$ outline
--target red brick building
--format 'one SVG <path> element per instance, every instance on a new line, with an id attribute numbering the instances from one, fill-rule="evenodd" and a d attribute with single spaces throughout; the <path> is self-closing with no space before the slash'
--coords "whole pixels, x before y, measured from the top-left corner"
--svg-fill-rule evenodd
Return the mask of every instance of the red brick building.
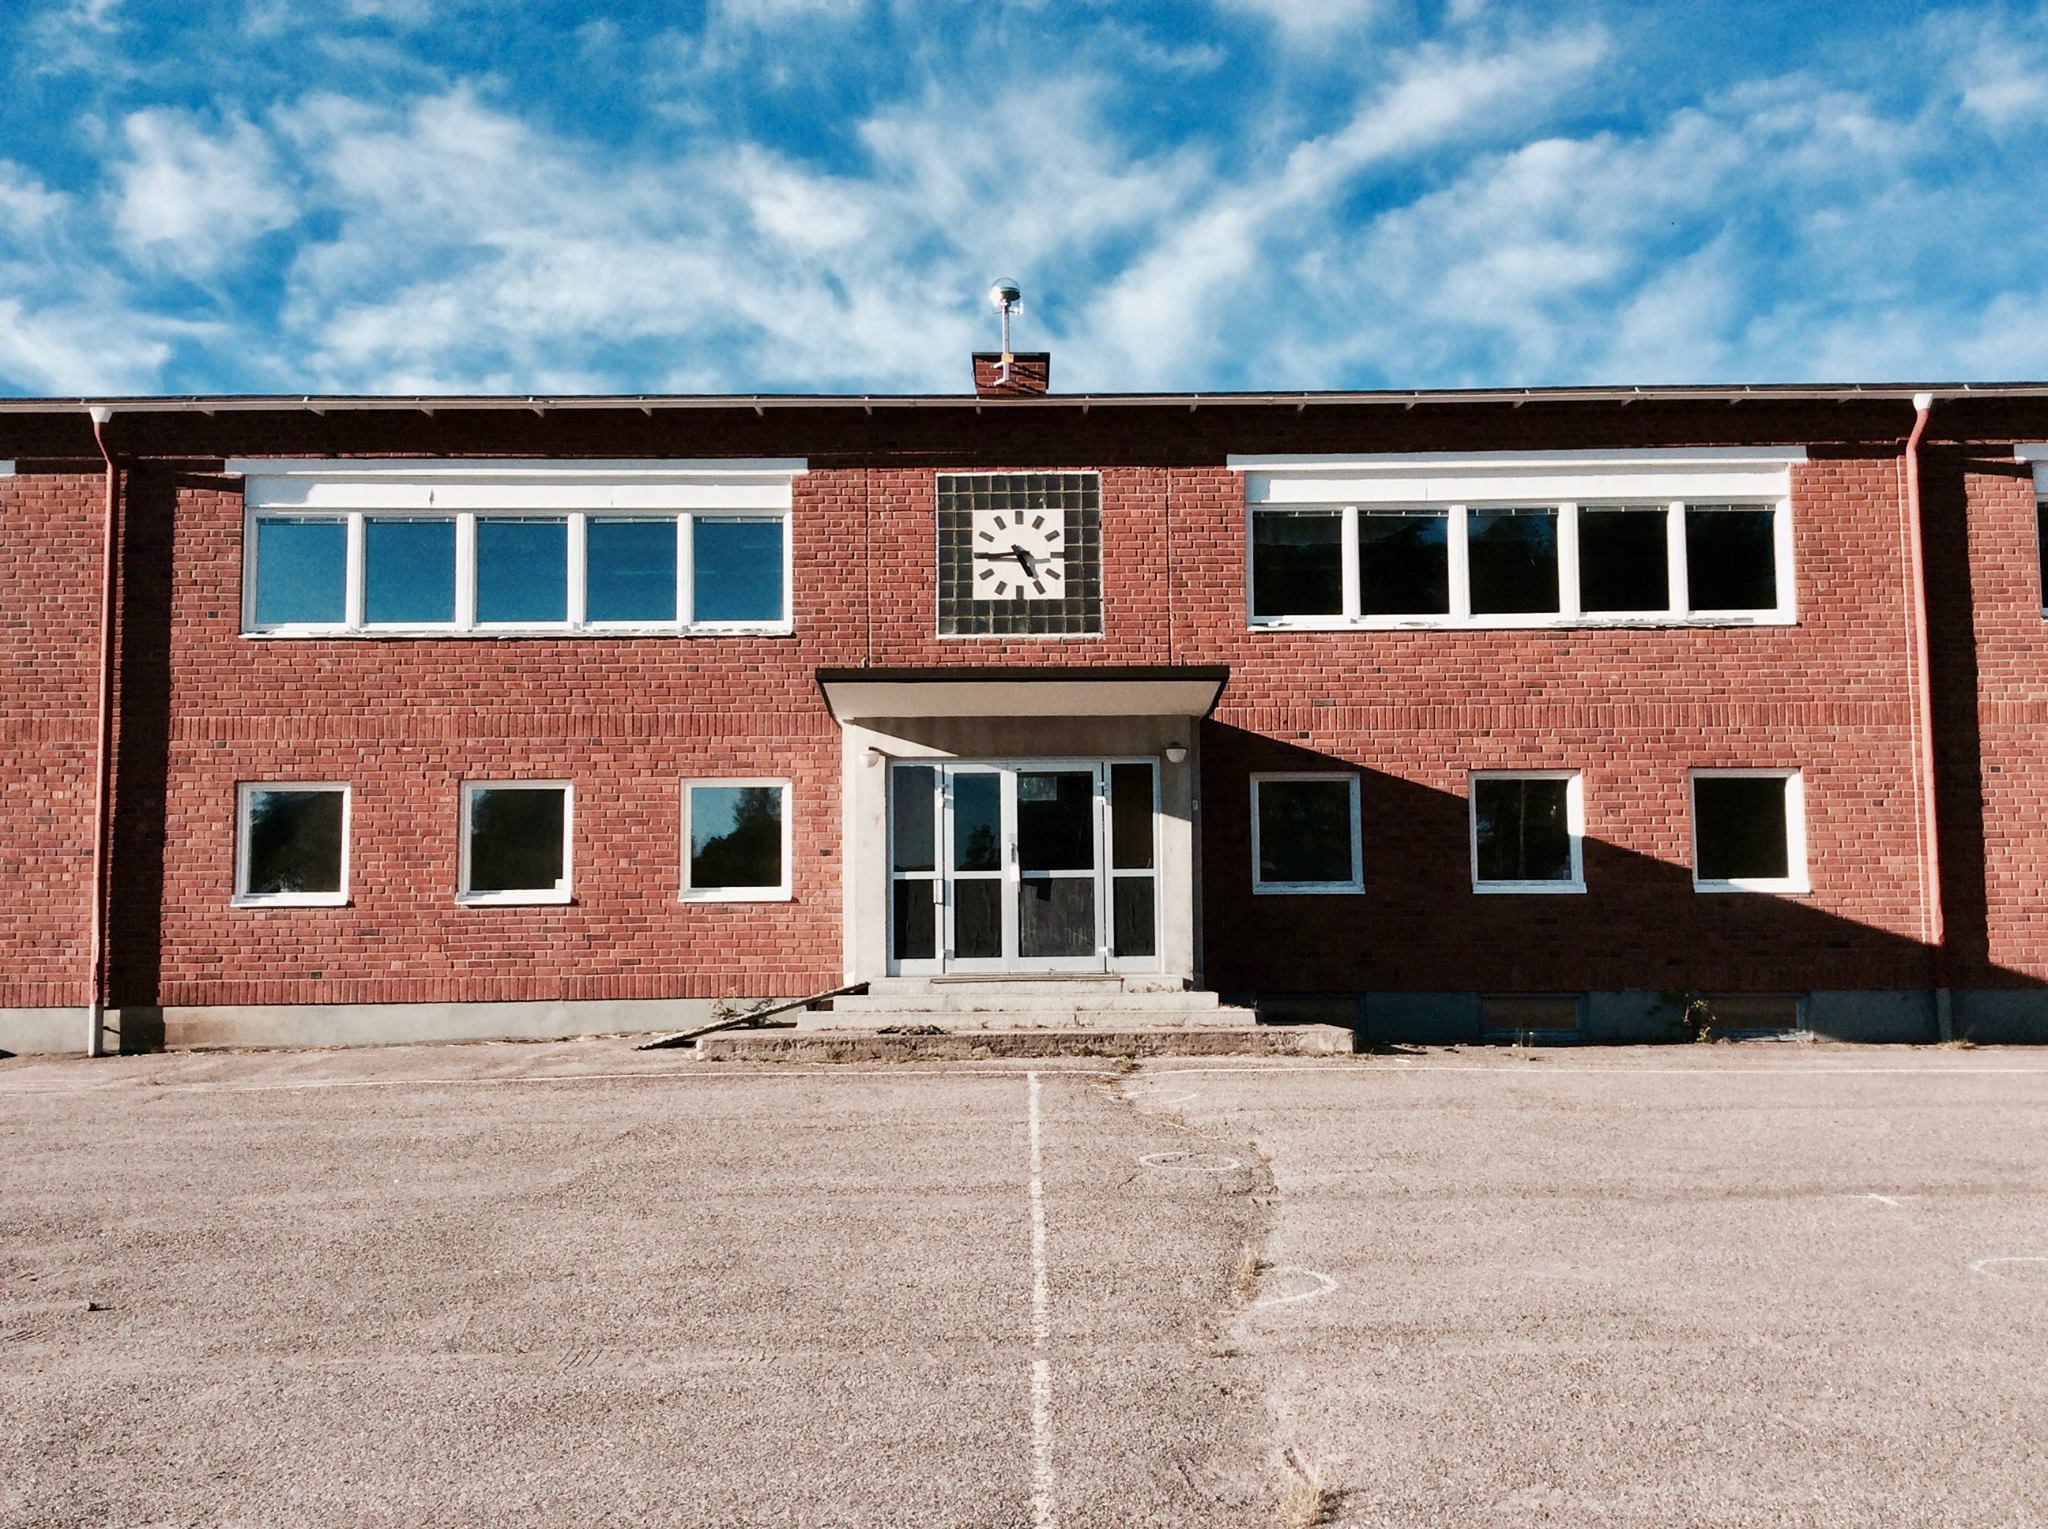
<path id="1" fill-rule="evenodd" d="M 0 649 L 10 806 L 0 833 L 0 1049 L 82 1049 L 97 991 L 111 1043 L 304 1042 L 665 1027 L 723 997 L 799 996 L 854 981 L 1107 973 L 1136 988 L 1199 988 L 1353 1023 L 1374 1038 L 1462 1038 L 1506 1028 L 1624 1039 L 1668 1032 L 1677 993 L 1705 996 L 1727 1023 L 1901 1040 L 2048 1036 L 2048 672 L 2035 443 L 2048 442 L 2048 388 L 1890 386 L 1073 397 L 1044 392 L 1042 360 L 1001 391 L 979 357 L 980 391 L 951 397 L 105 399 L 0 402 Z M 105 795 L 102 888 L 95 931 L 95 808 Z"/>

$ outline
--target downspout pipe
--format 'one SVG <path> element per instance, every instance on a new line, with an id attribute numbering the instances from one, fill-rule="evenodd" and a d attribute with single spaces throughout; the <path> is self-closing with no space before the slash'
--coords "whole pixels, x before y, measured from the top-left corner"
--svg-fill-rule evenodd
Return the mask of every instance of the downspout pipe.
<path id="1" fill-rule="evenodd" d="M 105 1056 L 104 1038 L 107 857 L 112 780 L 112 717 L 117 555 L 118 469 L 105 435 L 114 412 L 103 405 L 90 408 L 94 438 L 105 465 L 97 731 L 90 894 L 87 1057 Z"/>
<path id="2" fill-rule="evenodd" d="M 1931 662 L 1919 451 L 1934 401 L 1932 393 L 1914 394 L 1915 419 L 1903 453 L 1918 696 L 1918 773 L 1920 778 L 1922 854 L 1924 884 L 1925 938 L 1929 950 L 1938 1039 L 1953 1039 L 1952 997 L 1946 937 L 1936 791 L 1936 767 Z"/>

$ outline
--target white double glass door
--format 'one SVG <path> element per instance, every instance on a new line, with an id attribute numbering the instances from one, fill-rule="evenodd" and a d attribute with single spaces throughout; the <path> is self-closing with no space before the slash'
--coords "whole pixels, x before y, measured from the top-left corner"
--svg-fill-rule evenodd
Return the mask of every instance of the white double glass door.
<path id="1" fill-rule="evenodd" d="M 890 970 L 899 973 L 1034 973 L 1157 969 L 1157 767 L 1153 760 L 894 763 L 890 786 Z"/>

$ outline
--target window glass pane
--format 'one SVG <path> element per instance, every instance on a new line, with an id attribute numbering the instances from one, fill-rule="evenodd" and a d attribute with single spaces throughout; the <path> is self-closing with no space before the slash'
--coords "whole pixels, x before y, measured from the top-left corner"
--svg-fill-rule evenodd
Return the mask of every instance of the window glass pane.
<path id="1" fill-rule="evenodd" d="M 1153 783 L 1154 769 L 1148 763 L 1111 765 L 1112 866 L 1122 869 L 1150 869 L 1154 863 Z"/>
<path id="2" fill-rule="evenodd" d="M 1002 881 L 996 877 L 956 881 L 951 888 L 953 903 L 953 955 L 958 958 L 983 959 L 1000 957 L 1004 953 L 1001 923 Z"/>
<path id="3" fill-rule="evenodd" d="M 1781 879 L 1790 875 L 1786 797 L 1787 781 L 1779 777 L 1695 777 L 1693 784 L 1698 879 L 1709 882 L 1754 879 Z"/>
<path id="4" fill-rule="evenodd" d="M 476 523 L 476 594 L 478 623 L 558 623 L 567 620 L 567 577 L 568 531 L 566 519 L 480 517 Z"/>
<path id="5" fill-rule="evenodd" d="M 899 880 L 893 883 L 893 955 L 896 960 L 932 959 L 936 954 L 935 880 Z"/>
<path id="6" fill-rule="evenodd" d="M 934 869 L 936 824 L 935 805 L 936 771 L 930 766 L 898 766 L 892 767 L 891 784 L 892 865 L 898 871 L 930 871 Z"/>
<path id="7" fill-rule="evenodd" d="M 690 791 L 690 885 L 693 889 L 750 888 L 779 888 L 783 878 L 782 847 L 783 789 L 777 786 L 691 786 Z"/>
<path id="8" fill-rule="evenodd" d="M 1119 957 L 1151 957 L 1156 955 L 1155 881 L 1151 876 L 1119 876 L 1112 879 L 1113 954 Z"/>
<path id="9" fill-rule="evenodd" d="M 1024 877 L 1020 880 L 1018 894 L 1018 954 L 1025 958 L 1094 956 L 1097 951 L 1096 903 L 1097 883 L 1093 877 Z"/>
<path id="10" fill-rule="evenodd" d="M 2044 611 L 2048 611 L 2048 501 L 2037 502 L 2037 569 L 2039 574 L 2040 602 Z"/>
<path id="11" fill-rule="evenodd" d="M 1775 609 L 1778 603 L 1775 557 L 1775 511 L 1768 508 L 1687 506 L 1685 514 L 1689 606 L 1696 611 L 1746 611 Z"/>
<path id="12" fill-rule="evenodd" d="M 1557 511 L 1553 508 L 1475 509 L 1468 511 L 1468 555 L 1472 614 L 1479 614 L 1555 613 L 1558 609 Z"/>
<path id="13" fill-rule="evenodd" d="M 1095 773 L 1091 771 L 1020 772 L 1017 778 L 1017 826 L 1019 866 L 1023 872 L 1058 870 L 1086 870 L 1095 866 Z"/>
<path id="14" fill-rule="evenodd" d="M 673 519 L 589 519 L 586 526 L 586 617 L 592 622 L 673 622 L 676 618 L 678 523 Z"/>
<path id="15" fill-rule="evenodd" d="M 255 622 L 259 626 L 310 624 L 340 625 L 346 618 L 346 587 L 347 533 L 345 521 L 266 517 L 256 520 Z"/>
<path id="16" fill-rule="evenodd" d="M 455 522 L 451 519 L 421 519 L 374 516 L 364 518 L 365 601 L 364 618 L 367 624 L 445 624 L 453 622 L 455 593 Z"/>
<path id="17" fill-rule="evenodd" d="M 333 790 L 265 789 L 248 792 L 246 890 L 247 894 L 332 893 L 341 891 L 344 793 Z"/>
<path id="18" fill-rule="evenodd" d="M 1253 514 L 1253 614 L 1258 617 L 1298 615 L 1339 615 L 1343 614 L 1342 512 L 1262 512 Z"/>
<path id="19" fill-rule="evenodd" d="M 560 890 L 564 876 L 564 827 L 566 815 L 566 792 L 560 788 L 477 788 L 470 793 L 469 892 Z"/>
<path id="20" fill-rule="evenodd" d="M 694 619 L 699 622 L 780 622 L 784 617 L 782 522 L 778 519 L 717 519 L 698 517 L 694 520 Z"/>
<path id="21" fill-rule="evenodd" d="M 1000 868 L 1000 777 L 992 773 L 959 773 L 953 777 L 953 839 L 954 869 L 961 871 L 993 871 Z"/>
<path id="22" fill-rule="evenodd" d="M 1446 614 L 1450 610 L 1447 536 L 1448 518 L 1443 512 L 1387 512 L 1363 511 L 1359 518 L 1361 604 L 1364 615 Z"/>
<path id="23" fill-rule="evenodd" d="M 1569 782 L 1561 779 L 1515 779 L 1481 778 L 1472 782 L 1478 871 L 1481 882 L 1571 881 L 1572 873 L 1568 804 Z"/>
<path id="24" fill-rule="evenodd" d="M 1347 780 L 1267 781 L 1258 782 L 1259 880 L 1266 883 L 1350 883 L 1352 876 L 1351 786 Z"/>
<path id="25" fill-rule="evenodd" d="M 1667 533 L 1669 510 L 1661 508 L 1583 507 L 1578 522 L 1581 608 L 1587 612 L 1653 612 L 1669 610 L 1669 555 Z"/>

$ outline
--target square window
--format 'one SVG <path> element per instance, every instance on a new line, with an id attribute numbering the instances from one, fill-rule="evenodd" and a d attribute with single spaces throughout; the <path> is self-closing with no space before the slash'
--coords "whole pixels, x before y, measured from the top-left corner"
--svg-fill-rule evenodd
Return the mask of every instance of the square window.
<path id="1" fill-rule="evenodd" d="M 481 624 L 516 625 L 557 624 L 567 621 L 568 521 L 564 518 L 518 517 L 478 517 L 475 528 L 476 619 Z"/>
<path id="2" fill-rule="evenodd" d="M 570 900 L 571 787 L 565 782 L 470 782 L 462 787 L 462 849 L 459 900 L 470 903 L 562 903 Z"/>
<path id="3" fill-rule="evenodd" d="M 1670 610 L 1669 511 L 1667 507 L 1629 507 L 1583 506 L 1578 519 L 1580 606 L 1587 613 L 1660 613 Z"/>
<path id="4" fill-rule="evenodd" d="M 1471 612 L 1474 616 L 1555 613 L 1560 609 L 1557 530 L 1559 511 L 1554 507 L 1470 509 L 1467 516 L 1468 570 Z"/>
<path id="5" fill-rule="evenodd" d="M 341 905 L 347 901 L 347 851 L 348 791 L 345 785 L 329 783 L 240 784 L 239 788 L 235 901 L 238 905 Z"/>
<path id="6" fill-rule="evenodd" d="M 697 623 L 774 624 L 785 621 L 783 522 L 776 518 L 711 518 L 699 516 L 693 520 L 693 621 Z"/>
<path id="7" fill-rule="evenodd" d="M 695 900 L 777 900 L 791 897 L 789 781 L 766 779 L 686 781 L 683 788 L 683 898 Z"/>
<path id="8" fill-rule="evenodd" d="M 1253 516 L 1253 614 L 1255 619 L 1344 614 L 1343 512 L 1260 512 Z"/>
<path id="9" fill-rule="evenodd" d="M 1359 813 L 1360 789 L 1357 774 L 1285 774 L 1255 774 L 1251 779 L 1253 886 L 1256 893 L 1349 893 L 1363 890 Z"/>
<path id="10" fill-rule="evenodd" d="M 1584 888 L 1582 857 L 1583 819 L 1580 778 L 1576 772 L 1474 773 L 1469 783 L 1474 889 L 1483 892 L 1583 892 Z"/>
<path id="11" fill-rule="evenodd" d="M 673 623 L 677 618 L 678 521 L 674 518 L 592 518 L 586 526 L 586 619 L 595 623 Z"/>
<path id="12" fill-rule="evenodd" d="M 253 624 L 258 629 L 297 626 L 342 626 L 347 618 L 347 523 L 341 519 L 264 516 L 255 520 Z"/>
<path id="13" fill-rule="evenodd" d="M 1720 505 L 1687 505 L 1684 512 L 1689 609 L 1696 612 L 1770 612 L 1779 608 L 1776 510 L 1768 506 Z"/>
<path id="14" fill-rule="evenodd" d="M 1783 770 L 1713 770 L 1693 772 L 1692 789 L 1695 888 L 1702 891 L 1806 891 L 1802 781 L 1798 772 Z"/>
<path id="15" fill-rule="evenodd" d="M 455 613 L 456 521 L 452 518 L 418 518 L 373 516 L 364 518 L 364 620 L 367 625 L 452 625 Z"/>
<path id="16" fill-rule="evenodd" d="M 1359 515 L 1360 596 L 1362 613 L 1367 616 L 1441 615 L 1449 613 L 1448 516 L 1442 511 L 1361 511 Z"/>

